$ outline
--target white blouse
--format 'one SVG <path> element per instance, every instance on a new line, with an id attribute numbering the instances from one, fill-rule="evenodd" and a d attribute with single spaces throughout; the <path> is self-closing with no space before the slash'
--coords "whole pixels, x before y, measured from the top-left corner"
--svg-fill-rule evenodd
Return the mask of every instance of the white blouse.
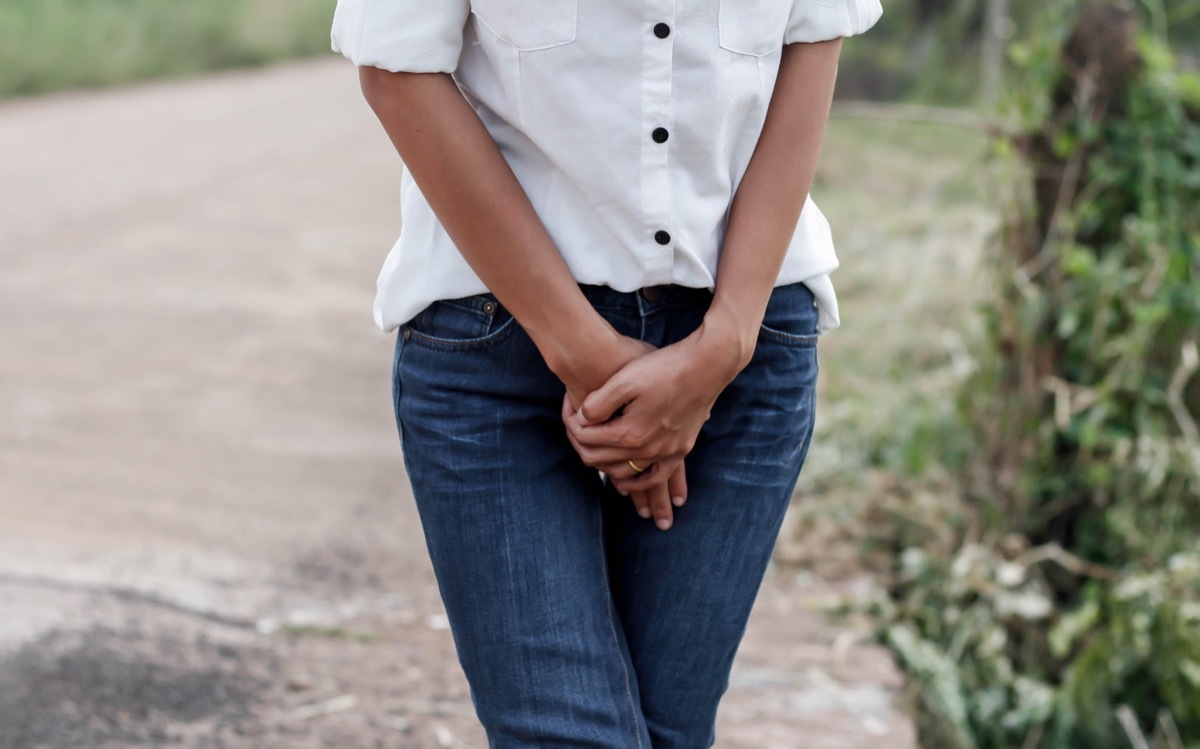
<path id="1" fill-rule="evenodd" d="M 332 28 L 332 46 L 356 64 L 394 71 L 451 73 L 506 158 L 577 281 L 627 292 L 662 283 L 713 289 L 730 204 L 760 135 L 785 44 L 853 36 L 870 28 L 883 12 L 878 0 L 339 0 Z M 484 293 L 488 289 L 466 263 L 406 170 L 400 188 L 403 232 L 380 273 L 374 316 L 384 330 L 396 329 L 434 301 Z M 805 282 L 818 298 L 822 330 L 838 326 L 837 304 L 829 274 L 838 266 L 828 222 L 811 200 L 806 201 L 776 285 Z"/>

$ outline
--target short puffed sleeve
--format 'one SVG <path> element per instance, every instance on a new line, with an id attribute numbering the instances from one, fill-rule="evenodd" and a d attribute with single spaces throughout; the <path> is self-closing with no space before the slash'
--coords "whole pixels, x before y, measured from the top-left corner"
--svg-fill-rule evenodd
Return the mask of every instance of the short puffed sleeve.
<path id="1" fill-rule="evenodd" d="M 863 33 L 872 27 L 879 19 L 883 13 L 880 0 L 795 0 L 784 39 L 785 44 L 801 42 L 819 42 Z"/>
<path id="2" fill-rule="evenodd" d="M 457 67 L 462 48 L 464 28 L 470 11 L 470 0 L 338 0 L 331 33 L 332 48 L 359 66 L 371 66 L 394 72 L 453 72 Z"/>

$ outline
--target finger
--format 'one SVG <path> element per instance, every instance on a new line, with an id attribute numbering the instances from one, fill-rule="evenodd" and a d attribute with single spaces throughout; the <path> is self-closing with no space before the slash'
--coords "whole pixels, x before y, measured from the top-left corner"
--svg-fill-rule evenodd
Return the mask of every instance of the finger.
<path id="1" fill-rule="evenodd" d="M 634 399 L 635 391 L 634 383 L 626 380 L 619 373 L 608 380 L 603 386 L 586 397 L 580 408 L 580 413 L 587 424 L 599 424 L 609 421 L 617 410 Z"/>
<path id="2" fill-rule="evenodd" d="M 611 464 L 612 470 L 622 474 L 621 476 L 609 475 L 618 489 L 628 492 L 647 490 L 654 486 L 665 484 L 674 468 L 657 461 L 642 472 L 633 472 L 626 462 L 624 468 L 616 464 Z"/>
<path id="3" fill-rule="evenodd" d="M 649 469 L 655 462 L 654 458 L 636 457 L 630 457 L 630 451 L 622 448 L 604 447 L 597 448 L 581 443 L 573 432 L 569 428 L 566 433 L 569 441 L 583 462 L 588 466 L 593 467 L 614 478 L 627 478 L 637 475 L 643 471 L 634 470 L 629 461 L 631 460 L 644 471 Z"/>
<path id="4" fill-rule="evenodd" d="M 667 484 L 667 488 L 673 505 L 678 508 L 683 506 L 687 499 L 687 485 L 685 471 L 685 463 L 682 461 L 669 478 Z"/>
<path id="5" fill-rule="evenodd" d="M 601 466 L 602 464 L 591 458 L 588 453 L 589 448 L 578 444 L 569 432 L 567 434 L 568 440 L 584 464 L 595 469 L 605 472 Z"/>
<path id="6" fill-rule="evenodd" d="M 637 514 L 644 519 L 649 519 L 653 516 L 650 504 L 650 496 L 648 492 L 640 491 L 629 495 L 635 507 Z"/>
<path id="7" fill-rule="evenodd" d="M 628 449 L 617 446 L 626 429 L 624 425 L 618 422 L 607 422 L 595 425 L 586 424 L 580 411 L 576 411 L 565 396 L 561 416 L 568 434 L 575 444 L 604 451 L 592 458 L 594 462 L 614 463 L 628 458 Z"/>
<path id="8" fill-rule="evenodd" d="M 672 527 L 674 519 L 672 506 L 666 484 L 662 484 L 650 489 L 647 493 L 649 497 L 649 506 L 657 528 L 662 531 L 667 531 Z"/>
<path id="9" fill-rule="evenodd" d="M 620 419 L 595 425 L 588 425 L 580 423 L 577 419 L 583 417 L 572 417 L 568 427 L 580 443 L 596 448 L 607 448 L 624 449 L 627 454 L 630 448 L 636 448 L 637 445 L 628 444 L 627 435 L 629 427 Z"/>
<path id="10" fill-rule="evenodd" d="M 569 426 L 571 422 L 571 417 L 577 413 L 577 410 L 573 403 L 569 392 L 564 394 L 561 415 L 563 422 Z"/>
<path id="11" fill-rule="evenodd" d="M 675 460 L 663 460 L 657 462 L 646 471 L 627 478 L 615 479 L 614 483 L 620 488 L 626 491 L 634 491 L 647 490 L 653 486 L 666 484 L 673 473 L 679 461 Z"/>
<path id="12" fill-rule="evenodd" d="M 572 412 L 577 412 L 580 406 L 586 397 L 588 391 L 576 391 L 569 388 L 566 391 L 564 398 L 569 403 L 572 408 Z"/>
<path id="13" fill-rule="evenodd" d="M 625 481 L 637 474 L 629 466 L 627 462 L 614 462 L 604 463 L 603 462 L 592 466 L 609 477 L 612 482 Z"/>
<path id="14" fill-rule="evenodd" d="M 596 468 L 614 480 L 627 481 L 639 476 L 643 476 L 654 469 L 655 460 L 647 458 L 630 458 L 619 457 L 614 459 L 598 460 L 594 463 L 585 461 L 589 465 Z M 594 450 L 583 445 L 580 449 L 590 458 L 594 455 Z M 634 465 L 641 469 L 635 471 Z M 663 480 L 667 479 L 664 474 Z"/>
<path id="15" fill-rule="evenodd" d="M 633 456 L 628 449 L 609 447 L 595 447 L 580 443 L 579 450 L 586 452 L 589 458 L 595 461 L 595 465 L 602 470 L 610 466 L 616 468 L 622 465 L 629 469 L 628 461 L 633 460 L 635 464 L 647 470 L 654 461 L 652 458 L 645 458 L 638 456 Z M 638 473 L 631 468 L 629 474 Z M 625 472 L 619 472 L 623 477 Z"/>
<path id="16" fill-rule="evenodd" d="M 656 463 L 651 459 L 627 459 L 614 462 L 601 462 L 593 466 L 615 481 L 626 482 L 649 475 L 655 470 Z M 638 466 L 642 470 L 634 470 L 632 463 Z M 666 480 L 666 474 L 664 473 L 660 482 Z"/>
<path id="17" fill-rule="evenodd" d="M 581 431 L 585 425 L 583 418 L 574 402 L 570 393 L 564 395 L 564 399 L 561 414 L 562 421 L 569 429 L 573 429 L 577 432 Z"/>
<path id="18" fill-rule="evenodd" d="M 579 420 L 577 413 L 565 398 L 561 416 L 565 426 L 568 440 L 579 456 L 584 464 L 598 469 L 605 473 L 610 473 L 607 469 L 610 465 L 615 466 L 624 464 L 619 450 L 611 447 L 603 448 L 590 447 L 581 443 L 578 438 Z"/>

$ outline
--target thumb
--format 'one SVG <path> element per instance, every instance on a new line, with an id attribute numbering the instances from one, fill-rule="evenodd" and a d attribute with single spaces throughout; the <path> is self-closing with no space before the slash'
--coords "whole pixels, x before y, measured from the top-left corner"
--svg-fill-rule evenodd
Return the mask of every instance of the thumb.
<path id="1" fill-rule="evenodd" d="M 612 378 L 600 388 L 587 396 L 581 406 L 580 413 L 587 424 L 592 425 L 603 423 L 611 419 L 618 410 L 632 399 L 633 393 L 633 386 L 618 375 Z"/>

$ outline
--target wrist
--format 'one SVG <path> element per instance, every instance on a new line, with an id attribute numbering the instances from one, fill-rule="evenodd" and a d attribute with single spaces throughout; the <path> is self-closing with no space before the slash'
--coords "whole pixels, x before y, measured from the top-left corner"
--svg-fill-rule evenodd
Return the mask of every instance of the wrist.
<path id="1" fill-rule="evenodd" d="M 709 310 L 700 326 L 693 335 L 698 348 L 705 358 L 705 365 L 720 373 L 729 381 L 748 365 L 753 356 L 757 342 L 759 324 L 724 308 L 713 307 Z"/>
<path id="2" fill-rule="evenodd" d="M 565 314 L 551 320 L 535 331 L 528 331 L 551 371 L 562 379 L 569 378 L 572 373 L 616 346 L 621 336 L 610 324 L 589 307 L 586 314 Z"/>

